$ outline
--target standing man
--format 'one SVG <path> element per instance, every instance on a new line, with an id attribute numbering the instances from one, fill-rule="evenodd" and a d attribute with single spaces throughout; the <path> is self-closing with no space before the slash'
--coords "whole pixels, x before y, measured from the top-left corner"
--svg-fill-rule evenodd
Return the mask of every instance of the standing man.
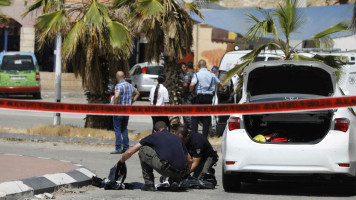
<path id="1" fill-rule="evenodd" d="M 186 146 L 187 149 L 193 160 L 192 165 L 188 171 L 189 175 L 193 171 L 193 177 L 201 178 L 202 174 L 206 174 L 210 172 L 215 172 L 215 170 L 210 170 L 213 166 L 218 160 L 218 156 L 216 152 L 213 148 L 208 140 L 201 134 L 192 132 L 190 134 L 184 126 L 179 126 L 176 133 L 182 140 Z"/>
<path id="2" fill-rule="evenodd" d="M 135 153 L 139 150 L 139 157 L 142 169 L 143 176 L 145 184 L 140 190 L 147 191 L 155 191 L 153 169 L 162 175 L 170 178 L 174 180 L 171 184 L 171 190 L 176 191 L 178 190 L 178 183 L 177 181 L 187 174 L 187 169 L 189 169 L 192 161 L 190 155 L 189 155 L 185 146 L 180 138 L 176 135 L 169 132 L 167 125 L 162 121 L 160 121 L 155 124 L 154 129 L 154 133 L 146 137 L 141 140 L 135 145 L 126 151 L 122 156 L 117 165 L 121 165 L 127 160 Z"/>
<path id="3" fill-rule="evenodd" d="M 181 64 L 180 62 L 181 71 L 180 76 L 181 80 L 184 80 L 184 78 L 187 72 L 188 72 L 188 68 L 186 64 L 187 63 L 182 62 Z"/>
<path id="4" fill-rule="evenodd" d="M 193 63 L 192 62 L 188 62 L 187 64 L 188 70 L 185 76 L 183 81 L 182 92 L 182 105 L 189 105 L 193 104 L 193 99 L 195 98 L 191 95 L 193 94 L 189 92 L 189 86 L 194 75 Z M 184 124 L 185 127 L 189 130 L 191 130 L 191 116 L 183 116 Z"/>
<path id="5" fill-rule="evenodd" d="M 221 89 L 221 90 L 225 91 L 225 89 L 218 78 L 211 72 L 207 69 L 206 63 L 207 62 L 203 59 L 199 61 L 198 66 L 200 69 L 193 77 L 190 86 L 190 92 L 194 95 L 196 95 L 196 100 L 195 104 L 212 104 L 213 95 L 215 90 L 215 85 L 218 85 Z M 206 138 L 208 136 L 210 121 L 211 123 L 211 117 L 209 116 L 196 116 L 192 117 L 192 132 L 198 133 L 198 121 L 201 120 L 203 124 L 203 134 Z"/>
<path id="6" fill-rule="evenodd" d="M 114 105 L 130 105 L 134 103 L 138 98 L 139 94 L 138 90 L 129 83 L 125 81 L 125 76 L 123 71 L 118 71 L 116 74 L 116 78 L 118 83 L 115 87 Z M 113 124 L 116 138 L 115 143 L 115 151 L 111 152 L 111 154 L 121 154 L 121 153 L 126 151 L 129 147 L 128 129 L 127 128 L 128 124 L 129 116 L 114 116 L 113 119 Z M 121 137 L 122 135 L 122 139 L 121 141 Z"/>

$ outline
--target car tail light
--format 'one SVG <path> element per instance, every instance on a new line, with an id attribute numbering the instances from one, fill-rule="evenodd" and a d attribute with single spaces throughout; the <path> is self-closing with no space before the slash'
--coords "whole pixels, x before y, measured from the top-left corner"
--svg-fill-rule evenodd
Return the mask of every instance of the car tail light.
<path id="1" fill-rule="evenodd" d="M 333 121 L 335 121 L 334 130 L 337 130 L 345 132 L 348 130 L 350 122 L 350 120 L 346 118 L 337 118 Z"/>
<path id="2" fill-rule="evenodd" d="M 339 167 L 350 167 L 350 164 L 348 163 L 339 163 L 339 165 L 338 163 Z"/>
<path id="3" fill-rule="evenodd" d="M 40 79 L 40 75 L 37 71 L 36 76 L 36 81 L 39 81 Z"/>
<path id="4" fill-rule="evenodd" d="M 146 71 L 146 67 L 143 67 L 142 69 L 142 73 L 145 74 L 146 74 L 147 70 Z"/>
<path id="5" fill-rule="evenodd" d="M 236 163 L 233 161 L 226 161 L 226 165 L 234 165 Z"/>
<path id="6" fill-rule="evenodd" d="M 230 130 L 240 129 L 240 123 L 241 121 L 239 117 L 231 117 L 230 119 L 229 117 L 228 124 L 229 130 L 232 131 Z"/>

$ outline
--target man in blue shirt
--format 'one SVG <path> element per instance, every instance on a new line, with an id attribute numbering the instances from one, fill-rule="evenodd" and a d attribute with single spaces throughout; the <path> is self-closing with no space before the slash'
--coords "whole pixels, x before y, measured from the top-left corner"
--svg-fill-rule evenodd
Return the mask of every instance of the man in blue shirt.
<path id="1" fill-rule="evenodd" d="M 221 90 L 225 91 L 225 89 L 218 78 L 211 72 L 207 69 L 206 63 L 207 62 L 203 59 L 199 61 L 198 65 L 200 69 L 193 77 L 190 86 L 190 92 L 194 95 L 192 96 L 196 96 L 196 100 L 195 104 L 212 104 L 212 101 L 216 85 L 220 87 L 222 89 Z M 208 136 L 210 121 L 211 123 L 211 117 L 209 116 L 194 116 L 191 120 L 192 126 L 191 124 L 192 132 L 198 133 L 198 120 L 202 121 L 203 125 L 203 134 L 206 138 Z"/>
<path id="2" fill-rule="evenodd" d="M 130 105 L 134 103 L 138 98 L 139 94 L 138 90 L 129 83 L 125 81 L 125 76 L 123 71 L 118 71 L 116 74 L 116 78 L 118 82 L 118 83 L 115 87 L 115 94 L 113 104 L 116 105 Z M 113 119 L 113 124 L 116 138 L 115 143 L 115 151 L 111 152 L 111 154 L 120 154 L 128 149 L 129 147 L 128 129 L 127 128 L 128 124 L 129 116 L 114 116 Z M 121 141 L 121 137 L 122 135 L 122 139 Z"/>
<path id="3" fill-rule="evenodd" d="M 155 191 L 153 169 L 163 176 L 171 178 L 177 180 L 186 175 L 192 161 L 182 140 L 176 135 L 169 132 L 167 126 L 163 121 L 160 121 L 155 124 L 154 129 L 154 133 L 146 137 L 141 140 L 135 145 L 126 151 L 118 163 L 118 165 L 122 165 L 127 160 L 135 153 L 139 150 L 139 156 L 141 164 L 143 176 L 145 184 L 140 190 L 149 191 Z M 171 185 L 171 189 L 176 190 L 178 189 L 178 183 L 174 181 Z"/>

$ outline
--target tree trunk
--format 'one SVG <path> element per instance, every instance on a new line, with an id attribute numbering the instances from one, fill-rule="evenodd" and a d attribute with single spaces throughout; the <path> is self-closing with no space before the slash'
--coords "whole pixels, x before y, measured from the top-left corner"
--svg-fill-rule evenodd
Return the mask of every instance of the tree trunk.
<path id="1" fill-rule="evenodd" d="M 167 80 L 166 86 L 169 93 L 170 103 L 172 105 L 178 105 L 181 99 L 181 90 L 180 77 L 179 75 L 180 71 L 178 63 L 173 61 L 174 62 L 166 60 L 165 63 L 165 69 L 164 73 L 166 77 L 166 82 Z"/>
<path id="2" fill-rule="evenodd" d="M 166 82 L 167 80 L 166 86 L 169 93 L 170 103 L 172 105 L 178 105 L 181 100 L 181 90 L 182 90 L 180 82 L 181 82 L 179 74 L 180 74 L 180 69 L 178 63 L 174 61 L 167 61 L 166 59 L 165 64 L 165 69 L 164 73 L 166 77 Z M 169 117 L 170 121 L 171 131 L 173 131 L 177 129 L 180 124 L 180 120 L 179 116 L 171 116 Z"/>

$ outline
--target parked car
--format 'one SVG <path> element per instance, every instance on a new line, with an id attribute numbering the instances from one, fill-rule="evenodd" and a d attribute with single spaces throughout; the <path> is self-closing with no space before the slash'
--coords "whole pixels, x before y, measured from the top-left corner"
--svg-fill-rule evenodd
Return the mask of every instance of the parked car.
<path id="1" fill-rule="evenodd" d="M 33 97 L 37 99 L 41 99 L 40 81 L 40 77 L 39 68 L 35 55 L 33 53 L 13 52 L 4 52 L 0 54 L 0 94 L 28 94 L 33 95 Z"/>
<path id="2" fill-rule="evenodd" d="M 322 178 L 342 180 L 350 191 L 356 192 L 356 180 L 355 176 L 356 170 L 356 135 L 355 131 L 356 121 L 355 114 L 351 108 L 339 108 L 327 110 L 266 114 L 234 114 L 229 117 L 228 122 L 223 134 L 222 151 L 222 178 L 225 191 L 239 190 L 242 182 L 261 179 L 274 179 L 284 177 L 306 176 L 316 179 Z M 304 61 L 269 61 L 267 62 L 256 62 L 247 67 L 243 72 L 244 78 L 242 96 L 239 104 L 261 102 L 273 102 L 343 96 L 338 84 L 335 71 L 330 67 L 320 62 Z"/>
<path id="3" fill-rule="evenodd" d="M 140 97 L 144 96 L 148 96 L 152 87 L 157 85 L 157 79 L 159 75 L 163 72 L 163 65 L 154 62 L 148 63 L 150 62 L 147 62 L 143 63 L 139 63 L 133 66 L 130 71 L 130 78 L 132 85 L 136 87 L 140 93 Z"/>
<path id="4" fill-rule="evenodd" d="M 238 76 L 236 75 L 225 85 L 226 89 L 223 93 L 217 86 L 216 88 L 213 100 L 213 105 L 237 103 L 240 97 L 235 94 L 236 86 L 237 88 Z M 241 58 L 252 50 L 244 50 L 242 51 L 235 51 L 227 52 L 223 57 L 220 63 L 219 67 L 218 78 L 222 81 L 224 80 L 228 71 L 234 67 L 234 66 L 243 62 Z M 211 132 L 215 132 L 216 136 L 221 136 L 223 132 L 229 117 L 228 115 L 226 116 L 212 116 Z M 279 50 L 268 50 L 263 52 L 257 57 L 255 58 L 255 62 L 262 61 L 280 60 L 283 55 L 283 52 Z"/>

